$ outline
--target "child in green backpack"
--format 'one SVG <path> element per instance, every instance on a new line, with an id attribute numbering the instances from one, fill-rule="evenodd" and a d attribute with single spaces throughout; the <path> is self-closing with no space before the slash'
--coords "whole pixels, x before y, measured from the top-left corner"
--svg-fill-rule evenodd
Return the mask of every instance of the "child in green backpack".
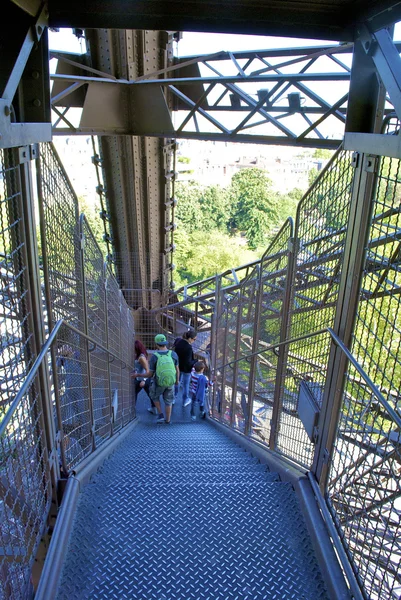
<path id="1" fill-rule="evenodd" d="M 163 423 L 164 421 L 169 425 L 171 417 L 172 405 L 174 401 L 174 386 L 178 384 L 179 380 L 178 356 L 175 352 L 167 349 L 167 340 L 164 334 L 159 334 L 155 336 L 155 342 L 157 349 L 152 355 L 149 362 L 149 371 L 141 376 L 152 377 L 149 390 L 149 395 L 155 405 L 158 412 L 157 423 Z M 161 409 L 160 400 L 160 395 L 163 395 L 165 406 L 165 418 Z"/>

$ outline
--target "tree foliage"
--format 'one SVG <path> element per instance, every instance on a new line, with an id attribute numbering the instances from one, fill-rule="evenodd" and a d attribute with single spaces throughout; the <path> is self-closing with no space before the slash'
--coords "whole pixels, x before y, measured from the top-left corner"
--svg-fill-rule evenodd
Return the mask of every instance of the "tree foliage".
<path id="1" fill-rule="evenodd" d="M 265 241 L 269 229 L 277 223 L 278 215 L 278 194 L 272 190 L 272 183 L 264 171 L 258 168 L 248 168 L 240 171 L 233 176 L 231 186 L 230 193 L 234 210 L 232 222 L 233 227 L 245 232 L 250 249 L 255 249 Z"/>
<path id="2" fill-rule="evenodd" d="M 258 168 L 242 169 L 234 175 L 230 186 L 226 189 L 219 186 L 202 187 L 197 181 L 177 182 L 175 192 L 178 203 L 175 215 L 178 227 L 175 236 L 175 261 L 177 265 L 175 280 L 177 285 L 205 278 L 232 267 L 254 260 L 263 253 L 269 239 L 274 236 L 288 216 L 295 217 L 298 202 L 303 194 L 303 190 L 295 189 L 285 195 L 281 194 L 273 189 L 272 183 L 265 171 Z"/>

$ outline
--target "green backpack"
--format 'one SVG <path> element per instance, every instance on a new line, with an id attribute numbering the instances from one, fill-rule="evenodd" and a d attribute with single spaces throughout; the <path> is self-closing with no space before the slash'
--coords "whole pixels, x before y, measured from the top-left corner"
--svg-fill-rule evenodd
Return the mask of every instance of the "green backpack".
<path id="1" fill-rule="evenodd" d="M 173 361 L 171 351 L 168 351 L 166 354 L 158 352 L 154 352 L 158 356 L 156 366 L 156 382 L 159 387 L 170 387 L 174 385 L 176 381 L 176 367 Z"/>

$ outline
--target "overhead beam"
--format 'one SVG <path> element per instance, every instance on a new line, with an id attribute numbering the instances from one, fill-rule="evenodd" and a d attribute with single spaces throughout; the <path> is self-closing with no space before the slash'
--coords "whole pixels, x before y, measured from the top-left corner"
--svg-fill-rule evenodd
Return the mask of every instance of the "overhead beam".
<path id="1" fill-rule="evenodd" d="M 401 61 L 399 53 L 392 39 L 388 30 L 384 29 L 372 34 L 364 25 L 358 30 L 364 51 L 372 58 L 378 73 L 385 87 L 399 119 L 401 119 Z"/>
<path id="2" fill-rule="evenodd" d="M 87 0 L 83 2 L 79 0 L 49 0 L 50 26 L 64 27 L 171 30 L 272 35 L 345 41 L 354 40 L 354 22 L 349 22 L 349 13 L 343 5 L 335 6 L 332 2 L 310 3 L 293 2 L 289 3 L 275 0 L 256 1 L 244 0 L 232 0 L 228 3 L 220 0 L 188 0 L 184 2 L 176 0 L 143 0 L 139 3 L 128 0 Z"/>

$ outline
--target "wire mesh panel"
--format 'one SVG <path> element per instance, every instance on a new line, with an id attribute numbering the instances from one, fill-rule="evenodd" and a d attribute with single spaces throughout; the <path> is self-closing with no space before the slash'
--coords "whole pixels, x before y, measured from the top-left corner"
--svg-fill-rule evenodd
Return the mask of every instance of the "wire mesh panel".
<path id="1" fill-rule="evenodd" d="M 33 363 L 35 352 L 26 248 L 19 154 L 18 149 L 0 150 L 0 251 L 1 271 L 0 294 L 1 311 L 0 404 L 0 421 L 1 425 L 0 444 L 0 576 L 1 583 L 0 597 L 19 600 L 32 593 L 30 576 L 39 542 L 44 531 L 51 500 L 49 465 L 42 419 L 42 401 L 39 384 L 35 380 L 23 396 L 19 405 L 13 413 L 11 407 Z"/>
<path id="2" fill-rule="evenodd" d="M 121 343 L 120 339 L 121 335 L 121 294 L 119 287 L 109 268 L 106 268 L 106 289 L 107 311 L 107 330 L 108 348 L 118 356 L 121 356 Z"/>
<path id="3" fill-rule="evenodd" d="M 88 335 L 104 346 L 106 345 L 106 317 L 105 294 L 105 278 L 103 266 L 104 258 L 85 217 L 81 218 L 82 228 L 82 233 L 84 242 L 83 255 L 85 286 L 86 297 L 87 329 Z"/>
<path id="4" fill-rule="evenodd" d="M 355 573 L 366 596 L 372 600 L 399 599 L 401 590 L 399 566 L 401 558 L 401 509 L 400 502 L 401 436 L 400 431 L 401 419 L 397 423 L 355 369 L 351 366 L 347 373 L 335 448 L 332 461 L 326 497 L 340 535 L 346 547 Z"/>
<path id="5" fill-rule="evenodd" d="M 304 467 L 310 467 L 313 461 L 315 437 L 314 428 L 308 433 L 300 416 L 305 394 L 317 416 L 322 407 L 323 395 L 327 374 L 327 363 L 330 346 L 330 337 L 327 333 L 318 336 L 291 343 L 286 348 L 286 365 L 284 383 L 280 405 L 280 420 L 279 433 L 276 445 L 276 450 Z"/>
<path id="6" fill-rule="evenodd" d="M 132 312 L 125 302 L 121 306 L 121 350 L 123 363 L 121 370 L 121 415 L 122 423 L 124 424 L 136 416 L 135 408 L 134 387 L 134 381 L 131 376 L 132 368 L 134 364 L 134 345 L 135 337 L 134 322 Z"/>
<path id="7" fill-rule="evenodd" d="M 49 281 L 49 290 L 51 306 L 47 308 L 52 312 L 53 322 L 62 318 L 84 332 L 83 294 L 82 285 L 82 272 L 80 256 L 81 247 L 78 216 L 78 200 L 61 163 L 53 144 L 40 144 L 40 160 L 38 174 L 39 202 L 41 213 L 42 245 L 41 249 L 43 262 Z"/>
<path id="8" fill-rule="evenodd" d="M 85 218 L 81 218 L 82 235 L 84 240 L 83 255 L 83 268 L 87 324 L 87 333 L 94 340 L 100 343 L 105 348 L 107 344 L 106 323 L 105 275 L 103 266 L 104 260 L 102 253 Z M 103 351 L 101 347 L 96 346 L 89 351 L 90 356 L 91 382 L 93 402 L 93 415 L 95 427 L 96 444 L 99 445 L 110 433 L 111 406 L 109 368 L 109 359 L 107 353 Z"/>
<path id="9" fill-rule="evenodd" d="M 354 176 L 351 153 L 339 150 L 333 158 L 327 169 L 311 188 L 298 207 L 294 242 L 295 262 L 292 280 L 292 296 L 289 338 L 295 338 L 316 332 L 323 328 L 333 326 L 337 302 Z M 285 454 L 305 466 L 311 466 L 313 457 L 313 441 L 308 439 L 303 424 L 297 417 L 300 382 L 305 381 L 316 405 L 320 408 L 327 369 L 330 345 L 324 337 L 318 336 L 309 340 L 294 343 L 288 346 L 283 380 L 280 384 L 282 411 L 279 419 L 276 450 Z"/>
<path id="10" fill-rule="evenodd" d="M 367 596 L 373 599 L 399 598 L 401 591 L 399 568 L 401 554 L 400 533 L 401 502 L 400 475 L 400 428 L 372 391 L 350 366 L 347 373 L 336 440 L 327 491 L 327 498 L 340 533 L 347 547 L 356 573 Z M 366 249 L 366 257 L 351 347 L 351 351 L 395 413 L 400 415 L 401 350 L 400 295 L 401 213 L 399 200 L 401 189 L 401 161 L 383 157 L 380 162 L 370 227 Z"/>
<path id="11" fill-rule="evenodd" d="M 327 169 L 300 203 L 297 212 L 295 240 L 296 261 L 293 284 L 293 299 L 291 329 L 292 338 L 332 325 L 336 306 L 351 199 L 354 171 L 351 152 L 338 151 Z"/>
<path id="12" fill-rule="evenodd" d="M 64 448 L 68 471 L 76 465 L 92 451 L 92 423 L 90 401 L 91 403 L 87 355 L 85 337 L 67 327 L 63 326 L 58 333 L 55 349 L 56 359 L 56 372 L 58 380 L 58 400 L 60 407 L 58 425 L 58 429 L 63 431 Z M 58 408 L 55 406 L 55 418 Z"/>
<path id="13" fill-rule="evenodd" d="M 216 391 L 219 395 L 220 411 L 220 419 L 226 423 L 230 423 L 234 416 L 232 412 L 232 403 L 233 385 L 236 374 L 235 364 L 238 320 L 241 318 L 241 297 L 240 286 L 227 292 L 223 290 L 221 299 L 222 313 L 219 324 L 218 339 L 218 351 L 219 361 L 216 366 Z"/>
<path id="14" fill-rule="evenodd" d="M 289 245 L 293 232 L 292 221 L 288 219 L 264 254 L 261 260 L 260 290 L 261 294 L 258 321 L 254 330 L 257 338 L 254 342 L 254 351 L 261 351 L 265 347 L 281 341 L 281 321 L 283 317 L 288 319 L 288 315 L 283 315 L 283 305 L 288 277 Z M 271 351 L 257 355 L 253 358 L 254 384 L 254 391 L 251 434 L 265 441 L 269 440 L 277 370 L 278 354 Z"/>
<path id="15" fill-rule="evenodd" d="M 254 346 L 254 338 L 258 336 L 257 325 L 257 306 L 259 290 L 259 280 L 260 272 L 259 268 L 255 268 L 253 273 L 245 281 L 241 283 L 241 292 L 240 301 L 238 309 L 240 313 L 237 320 L 237 331 L 238 337 L 235 358 L 236 362 L 233 366 L 234 370 L 233 401 L 234 418 L 233 421 L 235 427 L 244 432 L 246 428 L 249 413 L 250 391 L 250 379 L 252 363 L 251 359 L 239 360 L 241 356 L 245 356 L 252 353 Z"/>
<path id="16" fill-rule="evenodd" d="M 42 404 L 40 396 L 40 384 L 37 377 L 27 389 L 11 418 L 1 432 L 0 439 L 0 524 L 0 577 L 1 581 L 0 598 L 6 600 L 20 600 L 24 598 L 32 597 L 33 590 L 30 576 L 38 546 L 47 526 L 47 518 L 51 503 L 51 485 L 45 435 L 43 424 Z"/>
<path id="17" fill-rule="evenodd" d="M 15 150 L 0 150 L 0 263 L 1 269 L 0 292 L 1 314 L 0 318 L 1 334 L 1 354 L 0 375 L 1 385 L 0 408 L 0 418 L 4 415 L 30 368 L 33 357 L 30 303 L 26 256 L 26 248 L 23 221 L 21 187 L 18 154 Z"/>

